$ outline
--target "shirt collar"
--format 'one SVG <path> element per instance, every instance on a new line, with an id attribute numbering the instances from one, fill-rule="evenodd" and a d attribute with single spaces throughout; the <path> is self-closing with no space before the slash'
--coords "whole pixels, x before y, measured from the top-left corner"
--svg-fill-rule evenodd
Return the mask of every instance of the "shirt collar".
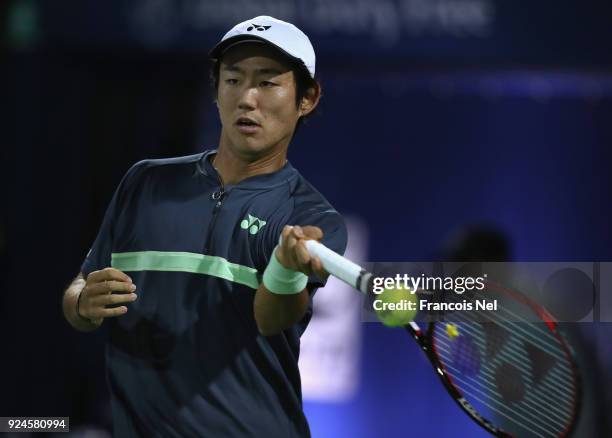
<path id="1" fill-rule="evenodd" d="M 275 172 L 257 175 L 247 178 L 234 185 L 225 185 L 226 189 L 234 188 L 239 189 L 268 189 L 285 183 L 297 176 L 297 171 L 288 160 L 283 167 Z M 202 173 L 208 177 L 213 179 L 217 182 L 221 181 L 219 174 L 212 164 L 210 157 L 218 152 L 213 149 L 204 151 L 199 162 L 199 167 Z"/>

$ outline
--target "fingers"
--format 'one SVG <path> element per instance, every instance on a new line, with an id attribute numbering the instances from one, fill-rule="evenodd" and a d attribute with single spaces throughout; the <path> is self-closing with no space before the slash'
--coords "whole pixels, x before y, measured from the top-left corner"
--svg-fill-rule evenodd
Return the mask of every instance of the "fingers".
<path id="1" fill-rule="evenodd" d="M 284 251 L 289 252 L 293 252 L 295 249 L 296 245 L 298 241 L 294 233 L 292 233 L 283 241 Z"/>
<path id="2" fill-rule="evenodd" d="M 126 306 L 112 307 L 105 307 L 108 306 L 115 306 L 119 304 L 135 302 L 138 297 L 135 293 L 108 293 L 93 295 L 84 295 L 81 299 L 81 315 L 92 320 L 109 317 L 115 317 L 127 313 L 128 309 Z"/>
<path id="3" fill-rule="evenodd" d="M 127 293 L 132 292 L 137 288 L 132 282 L 131 278 L 121 271 L 114 268 L 106 268 L 102 270 L 93 272 L 88 275 L 86 285 L 87 295 L 91 295 L 108 294 L 112 292 L 122 292 Z"/>
<path id="4" fill-rule="evenodd" d="M 103 295 L 97 296 L 92 298 L 92 305 L 99 306 L 114 305 L 122 303 L 129 303 L 134 302 L 137 298 L 137 294 L 133 293 L 128 294 L 113 294 Z"/>
<path id="5" fill-rule="evenodd" d="M 91 272 L 87 278 L 87 283 L 97 283 L 103 281 L 112 280 L 131 283 L 131 279 L 128 275 L 123 272 L 119 270 L 114 268 L 109 267 L 98 271 Z"/>
<path id="6" fill-rule="evenodd" d="M 276 254 L 278 259 L 281 264 L 287 268 L 295 270 L 297 261 L 295 257 L 294 250 L 297 243 L 297 239 L 295 233 L 294 227 L 286 225 L 283 229 L 281 236 L 281 243 L 278 250 Z"/>
<path id="7" fill-rule="evenodd" d="M 309 239 L 318 240 L 322 239 L 323 235 L 323 231 L 319 227 L 313 226 L 301 226 L 297 225 L 293 226 L 289 225 L 284 226 L 281 234 L 283 242 L 291 236 L 295 237 L 297 239 Z"/>
<path id="8" fill-rule="evenodd" d="M 319 227 L 313 226 L 303 226 L 305 227 L 301 227 L 302 232 L 305 238 L 320 241 L 323 237 L 323 232 Z"/>
<path id="9" fill-rule="evenodd" d="M 299 264 L 302 265 L 307 265 L 311 262 L 311 257 L 305 245 L 303 240 L 300 240 L 296 245 L 295 252 L 296 258 Z"/>
<path id="10" fill-rule="evenodd" d="M 326 272 L 319 257 L 313 257 L 311 261 L 311 266 L 313 271 L 319 278 L 323 280 L 329 276 L 329 273 Z"/>
<path id="11" fill-rule="evenodd" d="M 323 236 L 323 232 L 319 227 L 313 226 L 290 226 L 288 225 L 283 228 L 281 235 L 281 244 L 276 256 L 279 256 L 279 261 L 287 268 L 302 272 L 309 275 L 315 272 L 315 265 L 311 264 L 313 259 L 307 249 L 304 243 L 305 240 L 321 240 Z M 324 273 L 319 260 L 319 265 L 317 265 L 319 272 Z"/>
<path id="12" fill-rule="evenodd" d="M 119 307 L 111 308 L 100 308 L 95 311 L 95 314 L 92 319 L 102 318 L 115 317 L 123 315 L 127 313 L 128 309 L 124 305 Z"/>
<path id="13" fill-rule="evenodd" d="M 285 245 L 286 242 L 289 237 L 289 235 L 293 233 L 293 227 L 289 225 L 285 225 L 283 228 L 281 235 L 281 246 Z"/>
<path id="14" fill-rule="evenodd" d="M 94 295 L 103 294 L 107 294 L 111 292 L 121 292 L 128 293 L 132 292 L 136 290 L 136 286 L 132 283 L 121 282 L 112 280 L 106 280 L 101 282 L 92 284 L 87 286 L 90 294 Z"/>
<path id="15" fill-rule="evenodd" d="M 123 272 L 114 268 L 107 268 L 90 273 L 87 277 L 86 284 L 81 293 L 80 302 L 80 314 L 83 316 L 92 320 L 100 320 L 104 318 L 120 316 L 128 312 L 127 306 L 107 307 L 105 306 L 115 306 L 119 304 L 133 302 L 138 298 L 135 293 L 136 287 L 129 276 Z"/>

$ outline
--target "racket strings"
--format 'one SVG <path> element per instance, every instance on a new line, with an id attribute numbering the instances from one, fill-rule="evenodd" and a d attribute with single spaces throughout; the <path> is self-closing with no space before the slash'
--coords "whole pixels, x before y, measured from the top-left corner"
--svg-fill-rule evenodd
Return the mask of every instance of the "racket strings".
<path id="1" fill-rule="evenodd" d="M 553 435 L 550 431 L 555 429 L 555 423 L 543 424 L 538 415 L 537 411 L 531 412 L 521 409 L 513 409 L 490 399 L 489 389 L 480 390 L 471 385 L 463 379 L 455 376 L 455 381 L 459 383 L 464 395 L 469 400 L 472 405 L 479 407 L 479 404 L 485 406 L 492 415 L 497 414 L 519 426 L 524 430 L 532 432 L 539 436 L 549 436 Z M 501 422 L 495 421 L 498 425 Z M 522 432 L 519 436 L 523 436 Z"/>
<path id="2" fill-rule="evenodd" d="M 528 379 L 531 384 L 540 383 L 533 380 L 534 368 L 538 368 L 538 363 L 532 362 L 528 356 L 524 356 L 524 352 L 520 350 L 519 346 L 517 342 L 511 342 L 497 356 L 498 362 L 510 364 L 516 368 Z M 551 390 L 556 391 L 558 397 L 564 397 L 567 395 L 566 384 L 571 375 L 570 365 L 565 366 L 562 364 L 557 367 L 551 367 L 546 371 L 550 372 L 549 378 L 542 382 L 542 384 L 551 385 Z M 476 359 L 470 357 L 470 363 L 476 363 L 479 361 L 477 353 L 475 355 L 471 349 L 469 353 L 464 352 L 459 355 L 456 351 L 457 347 L 461 345 L 461 340 L 458 343 L 452 342 L 451 358 L 460 365 L 464 359 L 462 358 L 470 354 L 474 354 Z M 478 340 L 478 334 L 473 332 L 468 324 L 463 324 L 459 330 L 470 337 L 468 339 L 475 340 L 477 346 L 480 350 L 484 349 L 484 343 Z M 446 344 L 443 340 L 438 339 L 442 346 Z M 490 360 L 489 363 L 495 362 Z"/>
<path id="3" fill-rule="evenodd" d="M 535 319 L 522 316 L 506 307 L 500 307 L 499 311 L 491 311 L 475 310 L 468 312 L 456 312 L 445 315 L 445 321 L 450 322 L 454 321 L 492 323 L 483 325 L 485 330 L 489 331 L 487 338 L 488 343 L 486 352 L 488 356 L 494 356 L 501 345 L 503 345 L 511 335 L 518 335 L 524 337 L 525 341 L 535 346 L 551 355 L 560 361 L 568 361 L 564 350 L 560 347 L 560 343 L 557 337 L 553 335 L 547 325 L 538 318 Z M 549 349 L 551 345 L 558 348 Z M 480 299 L 488 299 L 486 298 L 481 296 Z"/>
<path id="4" fill-rule="evenodd" d="M 512 423 L 516 423 L 527 431 L 538 429 L 542 432 L 548 432 L 549 436 L 555 436 L 562 432 L 571 419 L 571 400 L 556 391 L 551 391 L 550 382 L 547 388 L 539 388 L 536 392 L 530 387 L 531 383 L 517 379 L 499 380 L 505 378 L 497 372 L 499 365 L 485 362 L 480 367 L 477 374 L 473 376 L 466 375 L 464 371 L 450 364 L 457 362 L 452 346 L 439 341 L 437 347 L 442 364 L 450 375 L 453 382 L 472 405 L 478 406 L 478 402 L 485 405 L 488 409 L 501 414 Z M 523 387 L 519 389 L 519 394 L 512 400 L 508 400 L 508 396 L 500 393 L 500 386 L 507 385 L 515 388 L 520 382 Z M 518 436 L 525 436 L 521 432 Z M 547 411 L 543 412 L 546 406 Z"/>
<path id="5" fill-rule="evenodd" d="M 489 398 L 489 393 L 477 390 L 472 390 L 470 384 L 455 375 L 454 381 L 460 383 L 460 387 L 463 394 L 469 400 L 472 405 L 477 406 L 481 404 L 487 408 L 492 414 L 500 415 L 514 424 L 520 426 L 523 430 L 531 432 L 537 436 L 542 437 L 555 436 L 550 430 L 543 426 L 539 420 L 535 421 L 531 419 L 533 415 L 522 413 L 498 403 L 492 402 Z M 519 436 L 523 436 L 521 433 Z M 533 430 L 535 427 L 536 431 Z"/>
<path id="6" fill-rule="evenodd" d="M 485 364 L 480 371 L 483 378 L 480 379 L 467 376 L 459 369 L 451 365 L 450 361 L 442 363 L 454 380 L 459 380 L 463 385 L 457 385 L 466 395 L 468 392 L 464 385 L 473 389 L 476 385 L 486 391 L 485 395 L 493 399 L 494 402 L 504 407 L 508 402 L 500 396 L 496 396 L 498 389 L 498 384 L 493 382 L 499 382 L 499 376 L 495 374 L 496 369 L 493 366 Z M 550 418 L 555 422 L 559 422 L 563 423 L 567 422 L 571 415 L 571 405 L 558 406 L 559 400 L 558 396 L 540 394 L 541 400 L 534 400 L 530 394 L 527 394 L 519 407 L 515 411 L 520 412 L 526 409 L 525 414 L 529 415 L 529 409 L 537 413 L 536 418 L 539 418 L 542 405 L 535 402 L 541 402 L 550 403 Z M 441 342 L 437 347 L 442 353 L 442 355 L 452 356 L 451 347 Z M 510 380 L 503 383 L 513 383 Z"/>
<path id="7" fill-rule="evenodd" d="M 546 365 L 543 360 L 538 361 L 530 360 L 531 368 L 528 362 L 529 357 L 527 358 L 522 357 L 523 349 L 528 350 L 531 348 L 538 348 L 529 343 L 529 339 L 520 337 L 520 335 L 514 335 L 523 343 L 515 342 L 508 342 L 504 344 L 504 348 L 498 352 L 495 356 L 486 356 L 490 359 L 497 357 L 519 368 L 526 375 L 531 377 L 532 371 L 535 375 L 536 370 L 540 372 L 536 374 L 546 374 L 543 372 L 551 367 Z M 566 393 L 565 386 L 568 380 L 572 375 L 571 363 L 566 358 L 554 355 L 561 365 L 553 370 L 556 372 L 550 376 L 551 380 L 555 381 L 559 384 L 560 391 L 559 395 L 564 396 Z M 477 333 L 470 331 L 470 323 L 467 321 L 463 321 L 467 324 L 462 325 L 463 332 L 471 335 L 471 337 L 478 345 L 482 349 L 486 348 L 485 343 L 479 338 Z M 552 365 L 551 361 L 546 361 Z"/>
<path id="8" fill-rule="evenodd" d="M 448 374 L 452 383 L 482 416 L 492 419 L 505 431 L 521 437 L 549 437 L 562 435 L 574 419 L 576 378 L 573 365 L 562 342 L 553 334 L 545 323 L 532 321 L 541 321 L 534 312 L 525 305 L 521 308 L 515 305 L 514 311 L 503 307 L 494 312 L 483 311 L 455 312 L 445 315 L 446 323 L 436 323 L 433 335 L 433 342 L 438 359 Z M 448 330 L 449 325 L 453 325 L 453 330 Z"/>
<path id="9" fill-rule="evenodd" d="M 496 382 L 506 377 L 495 372 L 497 368 L 493 368 L 495 362 L 503 364 L 510 364 L 521 372 L 520 379 L 525 376 L 528 384 L 534 384 L 529 367 L 526 365 L 528 358 L 519 356 L 522 353 L 516 349 L 516 354 L 510 354 L 505 351 L 500 354 L 497 361 L 484 361 L 477 371 L 483 373 L 489 379 Z M 550 370 L 550 378 L 542 382 L 543 385 L 547 385 L 551 393 L 543 392 L 541 396 L 549 402 L 556 404 L 551 407 L 557 410 L 559 401 L 568 400 L 572 401 L 567 396 L 566 384 L 567 378 L 563 378 L 562 367 L 558 367 Z M 450 364 L 450 359 L 455 365 L 455 369 L 465 376 L 471 377 L 465 370 L 460 368 L 464 357 L 466 353 L 459 355 L 456 353 L 457 345 L 453 340 L 449 345 L 449 342 L 438 338 L 436 347 L 440 350 L 447 354 L 441 357 L 445 359 L 444 365 Z M 466 324 L 461 326 L 460 330 L 467 335 L 473 338 L 477 337 Z M 566 407 L 565 412 L 571 414 L 571 403 L 568 407 L 562 404 L 561 407 Z M 471 363 L 476 363 L 478 360 L 471 359 Z M 483 344 L 477 342 L 480 348 L 483 348 Z M 501 383 L 506 383 L 509 379 L 507 379 Z M 472 375 L 478 374 L 473 371 Z"/>

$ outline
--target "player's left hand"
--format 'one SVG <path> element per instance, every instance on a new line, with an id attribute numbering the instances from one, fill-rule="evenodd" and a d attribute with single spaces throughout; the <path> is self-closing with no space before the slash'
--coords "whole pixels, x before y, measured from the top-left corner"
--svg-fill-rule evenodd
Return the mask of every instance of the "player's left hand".
<path id="1" fill-rule="evenodd" d="M 323 268 L 321 261 L 318 257 L 310 255 L 304 244 L 305 241 L 310 239 L 320 241 L 323 236 L 323 232 L 319 227 L 313 226 L 291 226 L 287 225 L 283 228 L 282 235 L 282 241 L 276 250 L 276 257 L 281 264 L 288 269 L 301 272 L 307 275 L 316 274 L 319 278 L 324 279 L 329 275 Z"/>

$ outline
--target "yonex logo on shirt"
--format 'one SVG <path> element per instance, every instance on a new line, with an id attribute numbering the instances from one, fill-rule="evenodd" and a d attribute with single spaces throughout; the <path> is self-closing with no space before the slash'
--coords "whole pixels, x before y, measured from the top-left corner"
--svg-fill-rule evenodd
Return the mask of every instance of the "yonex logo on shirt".
<path id="1" fill-rule="evenodd" d="M 251 31 L 254 29 L 258 31 L 264 31 L 270 28 L 271 26 L 269 25 L 265 26 L 254 24 L 256 23 L 251 23 L 251 27 L 250 25 L 247 29 L 247 31 Z"/>
<path id="2" fill-rule="evenodd" d="M 250 234 L 255 235 L 267 222 L 260 219 L 248 213 L 247 217 L 241 221 L 240 226 L 243 229 L 248 229 Z"/>

